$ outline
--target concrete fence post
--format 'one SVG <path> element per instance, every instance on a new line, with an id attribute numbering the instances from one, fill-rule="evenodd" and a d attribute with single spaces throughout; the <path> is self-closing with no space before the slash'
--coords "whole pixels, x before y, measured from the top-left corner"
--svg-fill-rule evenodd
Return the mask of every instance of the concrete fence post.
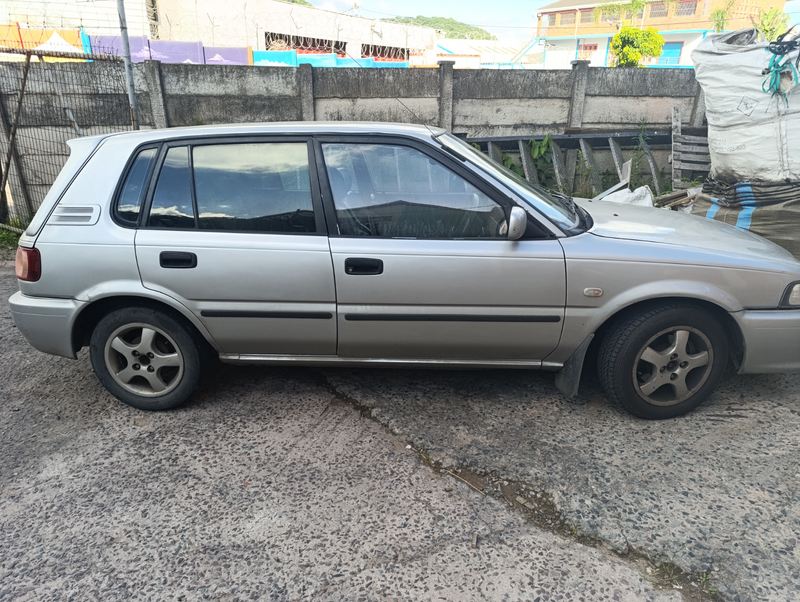
<path id="1" fill-rule="evenodd" d="M 582 125 L 582 121 L 584 110 L 586 91 L 590 61 L 584 60 L 576 60 L 571 62 L 573 73 L 571 96 L 571 101 L 567 128 L 580 128 Z"/>
<path id="2" fill-rule="evenodd" d="M 453 131 L 453 68 L 455 61 L 445 61 L 438 61 L 439 69 L 439 126 L 445 129 L 449 132 Z"/>
<path id="3" fill-rule="evenodd" d="M 145 76 L 149 93 L 151 109 L 155 128 L 165 128 L 169 127 L 168 119 L 166 110 L 165 101 L 161 71 L 161 62 L 156 60 L 144 60 Z"/>
<path id="4" fill-rule="evenodd" d="M 573 72 L 570 107 L 567 125 L 567 133 L 582 128 L 582 120 L 584 112 L 586 91 L 590 61 L 584 60 L 571 61 Z M 571 149 L 566 152 L 565 169 L 565 181 L 571 192 L 574 185 L 578 154 L 577 149 Z"/>
<path id="5" fill-rule="evenodd" d="M 299 83 L 301 106 L 301 115 L 303 121 L 315 121 L 315 101 L 313 79 L 313 66 L 307 63 L 299 64 Z"/>
<path id="6" fill-rule="evenodd" d="M 704 93 L 698 83 L 697 86 L 698 90 L 695 96 L 690 122 L 691 127 L 699 128 L 703 126 L 706 110 L 706 106 Z"/>

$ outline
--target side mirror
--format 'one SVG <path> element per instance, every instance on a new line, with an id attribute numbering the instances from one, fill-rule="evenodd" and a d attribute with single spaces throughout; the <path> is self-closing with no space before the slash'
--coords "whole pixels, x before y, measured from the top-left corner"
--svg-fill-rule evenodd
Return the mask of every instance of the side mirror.
<path id="1" fill-rule="evenodd" d="M 510 214 L 508 230 L 508 240 L 517 240 L 521 238 L 525 232 L 527 227 L 527 215 L 524 209 L 520 207 L 512 207 Z"/>

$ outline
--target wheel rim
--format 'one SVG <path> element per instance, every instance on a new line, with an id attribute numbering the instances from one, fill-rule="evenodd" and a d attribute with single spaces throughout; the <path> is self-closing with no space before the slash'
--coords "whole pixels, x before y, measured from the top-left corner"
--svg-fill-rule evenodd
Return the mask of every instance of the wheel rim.
<path id="1" fill-rule="evenodd" d="M 114 331 L 107 341 L 105 348 L 105 359 L 107 368 L 115 381 L 127 391 L 139 396 L 154 397 L 166 395 L 178 386 L 184 373 L 184 361 L 180 349 L 171 337 L 162 330 L 149 324 L 133 323 L 121 327 Z"/>
<path id="2" fill-rule="evenodd" d="M 633 381 L 638 394 L 649 403 L 660 406 L 668 406 L 680 403 L 693 396 L 707 381 L 712 369 L 714 357 L 713 347 L 707 336 L 697 329 L 686 326 L 676 326 L 664 330 L 651 337 L 637 354 L 633 369 Z"/>

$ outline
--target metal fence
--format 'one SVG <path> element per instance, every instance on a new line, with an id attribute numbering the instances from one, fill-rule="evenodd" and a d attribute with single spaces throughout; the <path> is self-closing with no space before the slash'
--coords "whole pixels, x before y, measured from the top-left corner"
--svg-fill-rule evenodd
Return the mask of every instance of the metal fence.
<path id="1" fill-rule="evenodd" d="M 67 159 L 70 151 L 66 143 L 69 139 L 128 130 L 132 129 L 131 110 L 127 99 L 124 66 L 120 57 L 111 55 L 28 50 L 0 46 L 0 188 L 0 223 L 22 228 L 29 223 Z"/>

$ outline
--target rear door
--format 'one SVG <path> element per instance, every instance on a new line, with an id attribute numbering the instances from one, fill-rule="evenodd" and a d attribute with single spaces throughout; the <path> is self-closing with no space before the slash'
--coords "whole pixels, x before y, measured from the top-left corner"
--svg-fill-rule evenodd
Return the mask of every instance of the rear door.
<path id="1" fill-rule="evenodd" d="M 344 357 L 434 360 L 539 361 L 556 348 L 560 338 L 565 304 L 565 262 L 561 245 L 553 237 L 543 236 L 517 241 L 507 240 L 507 218 L 512 202 L 459 165 L 422 144 L 402 139 L 392 140 L 318 138 L 318 157 L 324 158 L 318 169 L 326 175 L 323 195 L 329 227 L 338 302 L 339 356 Z"/>
<path id="2" fill-rule="evenodd" d="M 173 297 L 194 311 L 226 354 L 336 355 L 335 289 L 329 248 L 314 167 L 309 160 L 311 149 L 308 138 L 231 139 L 174 141 L 161 148 L 136 239 L 136 252 L 143 285 Z"/>

